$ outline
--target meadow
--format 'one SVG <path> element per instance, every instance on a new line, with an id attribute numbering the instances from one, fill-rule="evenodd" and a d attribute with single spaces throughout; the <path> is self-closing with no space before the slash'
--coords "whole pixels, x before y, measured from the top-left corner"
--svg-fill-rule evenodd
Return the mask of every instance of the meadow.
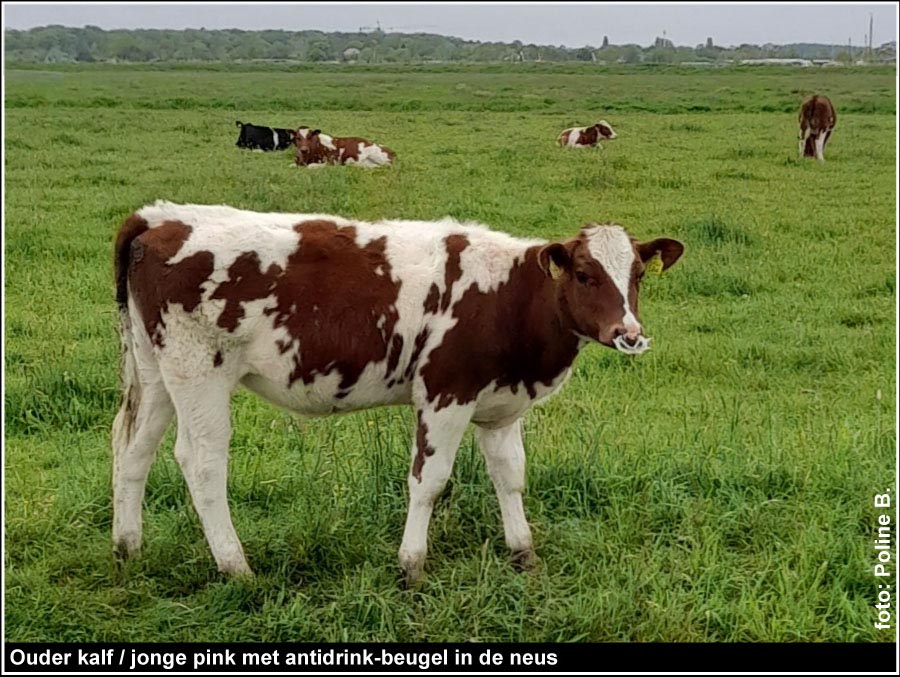
<path id="1" fill-rule="evenodd" d="M 895 238 L 896 74 L 887 69 L 623 69 L 527 67 L 161 69 L 116 67 L 6 68 L 5 325 L 5 634 L 7 641 L 891 641 L 894 633 L 876 630 L 875 496 L 894 486 L 896 431 Z M 229 493 L 235 524 L 257 577 L 233 582 L 218 575 L 167 437 L 150 475 L 145 504 L 143 557 L 117 569 L 111 553 L 110 427 L 118 405 L 118 339 L 111 262 L 115 229 L 130 212 L 159 198 L 260 210 L 332 213 L 364 219 L 458 217 L 518 235 L 566 239 L 585 222 L 619 222 L 640 239 L 669 235 L 686 243 L 685 257 L 670 271 L 643 284 L 640 309 L 654 349 L 634 360 L 597 345 L 584 349 L 563 392 L 527 416 L 528 486 L 525 502 L 542 565 L 532 573 L 518 574 L 509 566 L 496 498 L 470 431 L 464 439 L 451 483 L 435 510 L 426 579 L 420 590 L 403 590 L 396 559 L 404 522 L 412 419 L 406 408 L 386 408 L 326 419 L 297 419 L 242 391 L 234 398 Z M 293 170 L 290 153 L 251 153 L 237 149 L 235 120 L 281 127 L 315 126 L 334 134 L 360 134 L 391 146 L 398 154 L 397 166 L 377 172 L 336 166 L 316 171 Z M 797 110 L 805 93 L 829 94 L 839 115 L 823 164 L 797 158 Z M 570 151 L 553 145 L 560 129 L 606 118 L 619 135 L 600 150 Z"/>

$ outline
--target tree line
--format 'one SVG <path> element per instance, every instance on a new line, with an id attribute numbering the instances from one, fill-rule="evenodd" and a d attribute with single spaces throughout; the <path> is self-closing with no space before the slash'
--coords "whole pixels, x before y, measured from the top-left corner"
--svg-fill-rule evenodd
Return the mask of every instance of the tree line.
<path id="1" fill-rule="evenodd" d="M 138 63 L 207 61 L 211 62 L 274 61 L 388 63 L 466 62 L 546 62 L 653 63 L 715 62 L 759 58 L 853 59 L 846 46 L 814 44 L 715 46 L 712 37 L 694 47 L 675 46 L 670 40 L 659 38 L 650 46 L 611 44 L 608 36 L 604 36 L 600 46 L 571 47 L 533 44 L 475 41 L 427 33 L 339 32 L 267 30 L 263 31 L 189 29 L 185 30 L 104 30 L 95 26 L 82 27 L 47 26 L 25 30 L 5 30 L 5 55 L 8 62 L 63 63 L 120 62 Z"/>

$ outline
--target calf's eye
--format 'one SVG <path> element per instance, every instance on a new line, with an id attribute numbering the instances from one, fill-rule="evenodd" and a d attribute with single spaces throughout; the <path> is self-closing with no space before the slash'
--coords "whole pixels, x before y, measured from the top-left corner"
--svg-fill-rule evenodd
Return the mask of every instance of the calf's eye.
<path id="1" fill-rule="evenodd" d="M 576 277 L 577 281 L 582 284 L 589 284 L 590 280 L 589 276 L 584 273 L 580 271 L 576 271 Z"/>

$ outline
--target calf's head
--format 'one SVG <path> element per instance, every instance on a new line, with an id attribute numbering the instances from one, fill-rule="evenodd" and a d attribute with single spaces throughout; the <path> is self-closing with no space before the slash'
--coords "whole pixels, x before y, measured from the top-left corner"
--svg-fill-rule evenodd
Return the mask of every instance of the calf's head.
<path id="1" fill-rule="evenodd" d="M 616 139 L 616 133 L 608 122 L 603 119 L 596 124 L 594 126 L 598 132 L 599 138 L 606 139 Z"/>
<path id="2" fill-rule="evenodd" d="M 636 242 L 618 225 L 587 225 L 577 237 L 566 242 L 551 243 L 541 248 L 538 254 L 539 265 L 555 286 L 561 324 L 576 334 L 628 354 L 640 354 L 648 349 L 650 339 L 644 335 L 638 312 L 638 297 L 640 282 L 648 262 L 658 254 L 663 271 L 672 266 L 682 255 L 684 246 L 676 240 L 661 238 L 646 242 Z"/>
<path id="3" fill-rule="evenodd" d="M 303 163 L 307 163 L 313 161 L 319 157 L 322 146 L 320 136 L 321 130 L 317 129 L 313 130 L 305 127 L 300 127 L 294 132 L 293 141 L 295 148 L 295 155 L 298 160 Z"/>

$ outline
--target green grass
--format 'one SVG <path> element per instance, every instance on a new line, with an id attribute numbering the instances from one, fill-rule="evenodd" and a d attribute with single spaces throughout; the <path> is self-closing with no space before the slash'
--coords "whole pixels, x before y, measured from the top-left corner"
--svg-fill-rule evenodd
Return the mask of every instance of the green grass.
<path id="1" fill-rule="evenodd" d="M 471 68 L 262 71 L 113 69 L 8 70 L 6 74 L 6 640 L 528 641 L 890 641 L 894 636 L 876 631 L 872 496 L 892 485 L 895 441 L 895 84 L 893 71 L 783 70 L 726 71 Z M 296 419 L 243 392 L 236 397 L 229 492 L 235 523 L 257 577 L 252 583 L 226 581 L 217 573 L 167 438 L 148 481 L 143 557 L 118 571 L 112 561 L 109 430 L 117 405 L 118 342 L 111 270 L 112 238 L 124 215 L 157 198 L 266 210 L 328 212 L 367 219 L 459 217 L 522 236 L 569 237 L 586 221 L 618 221 L 638 237 L 677 236 L 688 249 L 673 271 L 645 283 L 640 306 L 655 348 L 637 360 L 594 345 L 584 350 L 564 391 L 525 419 L 529 459 L 526 504 L 542 563 L 538 572 L 519 576 L 508 566 L 497 502 L 470 433 L 464 440 L 451 484 L 434 513 L 426 584 L 416 593 L 401 590 L 396 557 L 404 522 L 411 416 L 400 407 L 316 420 Z M 373 137 L 397 150 L 398 165 L 378 172 L 336 167 L 311 172 L 290 169 L 290 154 L 257 154 L 236 150 L 234 119 L 281 126 L 312 124 L 332 133 Z M 816 89 L 831 94 L 840 116 L 823 164 L 796 159 L 796 111 L 802 93 Z M 561 128 L 606 117 L 620 136 L 600 151 L 570 151 L 553 146 Z"/>

